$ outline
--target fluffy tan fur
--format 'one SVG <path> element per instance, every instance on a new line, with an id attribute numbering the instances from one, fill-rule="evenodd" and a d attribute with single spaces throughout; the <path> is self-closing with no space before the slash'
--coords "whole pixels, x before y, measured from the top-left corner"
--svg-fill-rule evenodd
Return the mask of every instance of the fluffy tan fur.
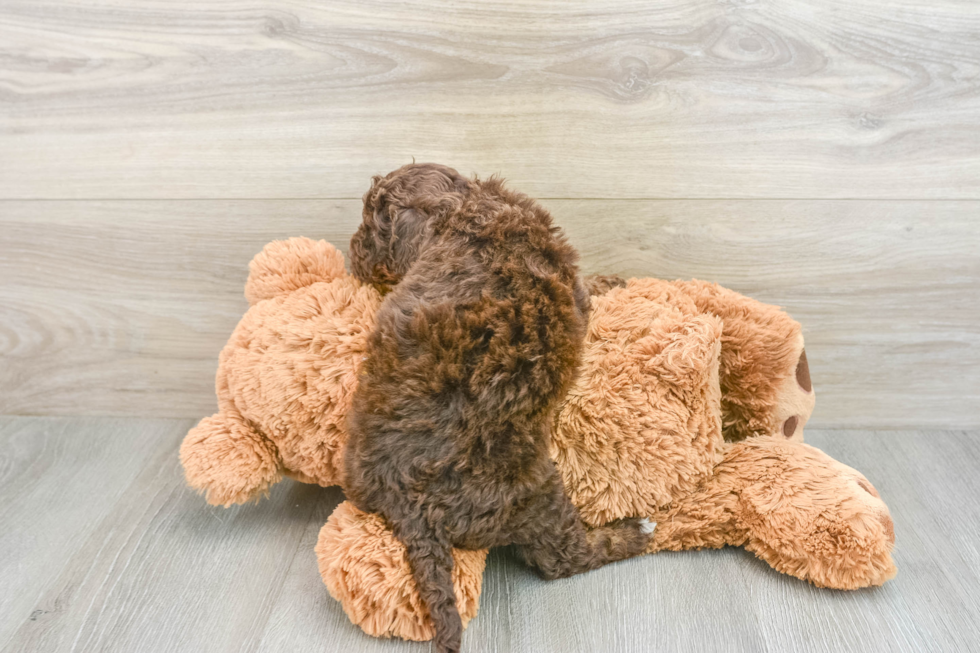
<path id="1" fill-rule="evenodd" d="M 595 525 L 623 517 L 642 516 L 659 523 L 649 551 L 743 545 L 778 570 L 825 587 L 848 589 L 880 584 L 896 573 L 890 554 L 895 536 L 889 512 L 870 483 L 861 474 L 802 443 L 802 428 L 813 406 L 813 393 L 797 384 L 796 367 L 803 351 L 799 325 L 779 310 L 705 282 L 668 282 L 652 279 L 636 279 L 595 299 L 581 374 L 557 417 L 552 453 L 569 493 L 586 520 Z M 764 399 L 726 395 L 726 386 L 742 383 L 759 388 Z M 733 407 L 724 433 L 737 442 L 726 442 L 722 435 L 725 396 Z M 795 430 L 784 432 L 787 407 L 797 410 Z"/>
<path id="2" fill-rule="evenodd" d="M 761 303 L 715 284 L 695 280 L 673 282 L 674 286 L 689 298 L 697 312 L 715 315 L 724 322 L 720 363 L 721 406 L 725 440 L 734 441 L 756 436 L 780 434 L 802 440 L 803 427 L 814 407 L 815 393 L 801 389 L 794 374 L 803 351 L 803 338 L 800 325 L 777 307 Z M 796 416 L 795 428 L 789 433 L 782 433 L 786 420 Z"/>
<path id="3" fill-rule="evenodd" d="M 778 570 L 821 586 L 848 589 L 880 584 L 896 574 L 891 554 L 895 535 L 887 508 L 865 477 L 802 442 L 803 427 L 814 405 L 799 325 L 781 311 L 710 283 L 633 279 L 623 287 L 605 286 L 593 303 L 580 374 L 556 415 L 551 452 L 570 496 L 588 523 L 596 526 L 621 517 L 646 517 L 658 524 L 649 551 L 742 545 Z M 214 504 L 229 505 L 259 498 L 283 475 L 325 486 L 343 484 L 340 464 L 347 435 L 346 418 L 380 296 L 345 273 L 341 254 L 327 242 L 293 239 L 270 244 L 252 263 L 246 294 L 252 304 L 221 354 L 216 386 L 220 411 L 191 430 L 180 450 L 188 481 Z M 401 547 L 377 516 L 361 513 L 345 502 L 325 524 L 317 548 L 321 573 L 332 595 L 341 601 L 350 619 L 370 634 L 427 640 L 432 634 Z M 485 555 L 484 551 L 455 551 L 454 583 L 459 610 L 465 621 L 476 613 Z"/>
<path id="4" fill-rule="evenodd" d="M 327 243 L 297 238 L 271 243 L 252 261 L 245 297 L 253 304 L 236 328 L 220 356 L 216 384 L 219 413 L 205 420 L 189 433 L 180 451 L 189 485 L 205 493 L 209 503 L 228 506 L 261 497 L 282 473 L 301 481 L 325 486 L 342 485 L 343 446 L 347 439 L 346 419 L 357 384 L 357 374 L 380 301 L 378 292 L 347 275 L 342 254 Z"/>
<path id="5" fill-rule="evenodd" d="M 890 554 L 894 543 L 893 524 L 886 505 L 863 475 L 810 446 L 792 441 L 782 442 L 764 438 L 722 445 L 722 461 L 695 492 L 651 515 L 659 525 L 649 551 L 744 546 L 778 570 L 824 588 L 851 589 L 881 584 L 897 573 Z"/>
<path id="6" fill-rule="evenodd" d="M 718 372 L 723 323 L 716 316 L 699 314 L 689 297 L 674 284 L 653 279 L 641 279 L 594 299 L 580 374 L 556 418 L 551 451 L 570 497 L 590 525 L 598 525 L 621 517 L 648 516 L 661 507 L 693 492 L 719 461 L 717 446 L 721 443 Z"/>

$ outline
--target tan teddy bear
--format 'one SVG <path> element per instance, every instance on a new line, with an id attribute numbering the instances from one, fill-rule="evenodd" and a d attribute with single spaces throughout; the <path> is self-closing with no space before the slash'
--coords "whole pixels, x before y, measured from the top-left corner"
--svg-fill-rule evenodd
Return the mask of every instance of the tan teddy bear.
<path id="1" fill-rule="evenodd" d="M 815 404 L 799 325 L 781 311 L 710 283 L 632 279 L 623 286 L 596 283 L 606 291 L 594 297 L 581 371 L 555 419 L 551 452 L 570 496 L 590 526 L 625 517 L 645 517 L 657 524 L 649 551 L 742 545 L 778 570 L 824 587 L 850 589 L 881 584 L 896 574 L 891 554 L 895 536 L 889 512 L 871 484 L 858 472 L 803 443 L 803 428 Z M 245 294 L 251 305 L 221 353 L 216 382 L 219 410 L 188 433 L 180 452 L 189 485 L 205 494 L 209 503 L 227 506 L 261 498 L 284 474 L 302 482 L 343 486 L 342 459 L 347 434 L 345 422 L 381 295 L 346 273 L 342 254 L 327 242 L 297 238 L 270 243 L 251 263 Z M 323 580 L 354 622 L 371 635 L 427 640 L 434 635 L 401 546 L 378 516 L 363 513 L 344 501 L 322 529 L 316 551 Z M 477 613 L 486 551 L 454 550 L 454 581 L 459 611 L 465 624 Z"/>

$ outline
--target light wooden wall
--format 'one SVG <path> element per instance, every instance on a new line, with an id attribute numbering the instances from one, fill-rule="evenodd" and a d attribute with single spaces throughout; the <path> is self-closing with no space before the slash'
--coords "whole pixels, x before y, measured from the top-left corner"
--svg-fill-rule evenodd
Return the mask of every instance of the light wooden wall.
<path id="1" fill-rule="evenodd" d="M 241 294 L 248 260 L 269 239 L 302 234 L 345 244 L 360 218 L 358 202 L 371 176 L 415 159 L 445 162 L 465 172 L 499 173 L 547 204 L 581 250 L 586 271 L 710 279 L 785 307 L 803 323 L 818 400 L 814 427 L 980 427 L 980 6 L 973 2 L 777 1 L 486 2 L 248 1 L 6 0 L 0 4 L 0 413 L 200 416 L 214 410 L 212 385 L 217 353 L 246 306 Z"/>

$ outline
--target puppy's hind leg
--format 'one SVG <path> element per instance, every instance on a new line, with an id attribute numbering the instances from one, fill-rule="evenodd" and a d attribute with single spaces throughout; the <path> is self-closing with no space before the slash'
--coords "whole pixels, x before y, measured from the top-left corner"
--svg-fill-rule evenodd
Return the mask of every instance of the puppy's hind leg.
<path id="1" fill-rule="evenodd" d="M 454 563 L 450 543 L 447 537 L 419 520 L 400 519 L 392 522 L 393 534 L 405 545 L 408 560 L 422 600 L 427 607 L 435 630 L 434 642 L 437 653 L 459 653 L 461 644 L 462 622 L 456 605 L 452 575 Z"/>
<path id="2" fill-rule="evenodd" d="M 652 528 L 646 520 L 634 519 L 621 519 L 593 529 L 587 529 L 578 511 L 568 498 L 556 473 L 554 480 L 550 483 L 550 490 L 533 509 L 521 517 L 520 532 L 514 534 L 519 553 L 545 580 L 570 576 L 643 553 L 648 545 Z"/>

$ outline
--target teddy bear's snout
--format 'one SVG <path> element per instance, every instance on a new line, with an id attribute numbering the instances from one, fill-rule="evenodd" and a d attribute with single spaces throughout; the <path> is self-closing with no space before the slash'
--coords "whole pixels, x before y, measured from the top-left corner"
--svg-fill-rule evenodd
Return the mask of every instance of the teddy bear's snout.
<path id="1" fill-rule="evenodd" d="M 795 415 L 788 418 L 783 424 L 782 429 L 783 435 L 787 438 L 791 438 L 795 434 L 799 422 L 799 418 Z"/>

